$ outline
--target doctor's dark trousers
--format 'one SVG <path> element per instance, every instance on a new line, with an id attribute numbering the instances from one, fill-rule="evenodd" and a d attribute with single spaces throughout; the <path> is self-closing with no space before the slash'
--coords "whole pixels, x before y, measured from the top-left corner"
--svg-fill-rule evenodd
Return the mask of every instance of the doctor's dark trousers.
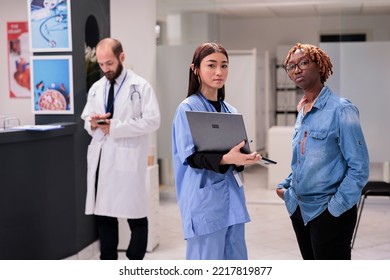
<path id="1" fill-rule="evenodd" d="M 98 234 L 100 241 L 100 259 L 105 260 L 114 260 L 118 259 L 118 255 L 119 231 L 118 220 L 116 217 L 100 216 L 96 215 L 96 218 L 98 230 Z M 144 257 L 146 252 L 148 235 L 148 223 L 147 216 L 143 218 L 135 219 L 127 219 L 131 233 L 130 241 L 126 253 L 127 258 L 131 260 L 142 260 Z M 96 180 L 95 184 L 96 192 L 97 194 L 99 166 L 98 164 L 96 175 Z"/>
<path id="2" fill-rule="evenodd" d="M 306 260 L 351 260 L 351 241 L 357 218 L 357 209 L 356 205 L 345 212 L 338 217 L 333 217 L 327 209 L 317 217 L 310 221 L 305 226 L 304 224 L 299 206 L 291 217 L 291 219 L 302 257 Z"/>

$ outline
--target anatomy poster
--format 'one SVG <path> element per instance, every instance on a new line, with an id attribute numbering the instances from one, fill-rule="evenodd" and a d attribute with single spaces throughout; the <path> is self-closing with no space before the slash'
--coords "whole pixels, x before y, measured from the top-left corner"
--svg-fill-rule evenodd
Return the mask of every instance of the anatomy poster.
<path id="1" fill-rule="evenodd" d="M 30 50 L 33 52 L 53 52 L 72 51 L 71 21 L 70 6 L 70 0 L 27 0 L 28 6 L 28 13 L 30 36 Z"/>
<path id="2" fill-rule="evenodd" d="M 28 22 L 7 22 L 7 33 L 8 55 L 9 83 L 9 96 L 12 98 L 26 98 L 30 97 L 30 67 L 29 62 L 30 58 L 28 30 Z"/>
<path id="3" fill-rule="evenodd" d="M 74 110 L 73 105 L 73 89 L 72 56 L 67 55 L 52 56 L 32 56 L 31 59 L 31 85 L 33 93 L 32 103 L 33 107 L 33 113 L 38 114 L 73 114 Z"/>

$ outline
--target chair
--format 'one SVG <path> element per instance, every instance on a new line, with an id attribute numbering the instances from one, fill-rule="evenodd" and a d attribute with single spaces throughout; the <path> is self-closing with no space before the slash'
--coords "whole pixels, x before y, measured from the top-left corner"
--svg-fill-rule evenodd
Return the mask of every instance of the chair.
<path id="1" fill-rule="evenodd" d="M 351 244 L 351 248 L 352 250 L 354 244 L 357 233 L 358 228 L 362 212 L 365 200 L 368 196 L 388 196 L 390 199 L 390 183 L 389 183 L 382 181 L 369 181 L 362 190 L 362 194 L 360 199 L 358 203 L 358 207 L 357 212 L 358 210 L 357 222 L 355 227 Z"/>

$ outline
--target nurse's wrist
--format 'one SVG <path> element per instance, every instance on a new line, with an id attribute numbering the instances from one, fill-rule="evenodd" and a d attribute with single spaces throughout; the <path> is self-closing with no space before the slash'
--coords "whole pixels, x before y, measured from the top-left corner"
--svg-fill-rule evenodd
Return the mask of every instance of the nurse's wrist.
<path id="1" fill-rule="evenodd" d="M 226 165 L 231 164 L 229 157 L 229 154 L 224 154 L 221 159 L 220 164 L 222 165 Z"/>

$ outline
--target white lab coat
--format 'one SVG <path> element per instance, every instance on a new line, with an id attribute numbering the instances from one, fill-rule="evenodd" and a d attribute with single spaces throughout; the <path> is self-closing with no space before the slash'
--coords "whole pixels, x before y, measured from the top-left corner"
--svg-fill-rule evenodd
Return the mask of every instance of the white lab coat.
<path id="1" fill-rule="evenodd" d="M 117 78 L 118 83 L 125 79 L 115 99 L 114 115 L 111 120 L 110 133 L 105 136 L 101 129 L 91 130 L 91 126 L 89 116 L 96 113 L 105 114 L 105 100 L 107 93 L 108 80 L 104 76 L 90 88 L 87 101 L 81 117 L 85 121 L 84 128 L 92 137 L 88 150 L 87 161 L 88 161 L 86 206 L 85 213 L 99 215 L 123 218 L 140 218 L 148 216 L 148 192 L 146 185 L 147 160 L 149 147 L 149 134 L 159 128 L 160 122 L 160 113 L 156 97 L 152 87 L 147 81 L 130 70 L 123 70 L 121 75 Z M 95 191 L 96 172 L 100 157 L 98 185 L 98 192 Z M 140 108 L 142 112 L 142 118 L 135 118 L 133 112 Z M 132 104 L 139 101 L 141 96 L 141 106 L 133 108 Z M 133 93 L 133 84 L 141 95 Z"/>

